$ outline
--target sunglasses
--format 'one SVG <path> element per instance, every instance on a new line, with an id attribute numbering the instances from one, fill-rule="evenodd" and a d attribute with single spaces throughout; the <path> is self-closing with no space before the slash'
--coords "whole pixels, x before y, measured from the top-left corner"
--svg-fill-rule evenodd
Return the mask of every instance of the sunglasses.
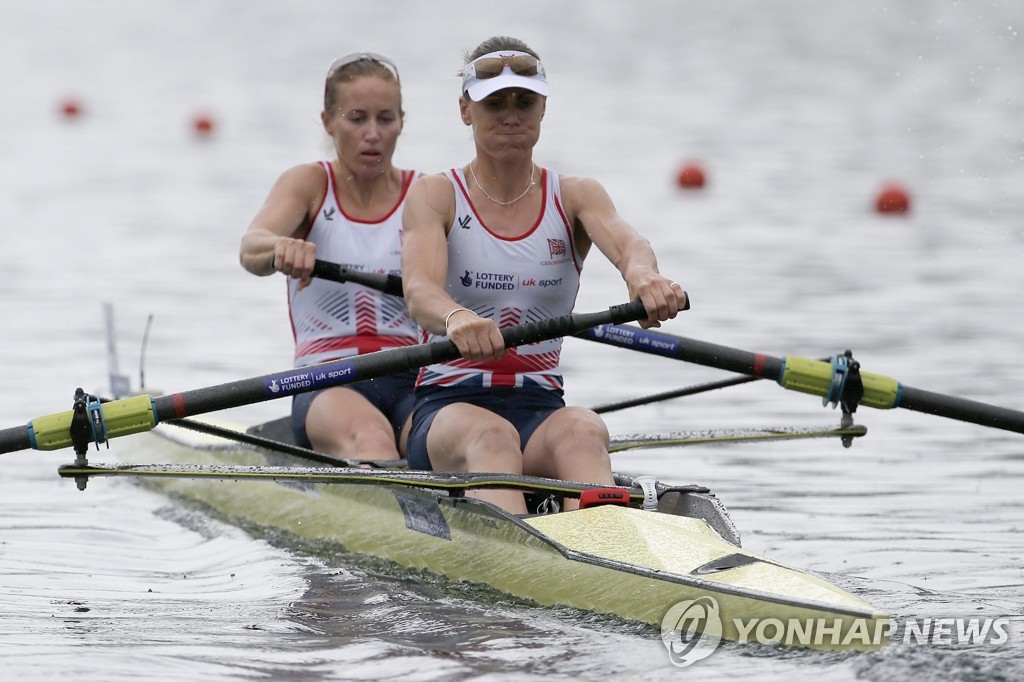
<path id="1" fill-rule="evenodd" d="M 392 72 L 397 80 L 399 80 L 398 69 L 391 59 L 379 53 L 366 51 L 350 52 L 333 60 L 329 66 L 327 74 L 328 79 L 339 70 L 350 64 L 365 60 L 376 62 L 382 65 Z"/>
<path id="2" fill-rule="evenodd" d="M 485 55 L 471 62 L 465 66 L 463 71 L 464 81 L 473 78 L 480 80 L 495 78 L 503 73 L 507 67 L 514 74 L 525 77 L 535 77 L 539 75 L 544 76 L 545 72 L 541 63 L 537 58 L 531 55 L 519 52 L 514 52 L 507 55 L 500 54 L 497 56 Z"/>

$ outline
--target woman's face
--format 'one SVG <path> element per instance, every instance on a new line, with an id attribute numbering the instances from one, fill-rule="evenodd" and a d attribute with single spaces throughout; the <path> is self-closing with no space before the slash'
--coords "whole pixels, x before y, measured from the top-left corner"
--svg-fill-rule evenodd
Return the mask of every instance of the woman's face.
<path id="1" fill-rule="evenodd" d="M 475 103 L 465 96 L 460 99 L 460 107 L 464 123 L 473 126 L 476 143 L 483 150 L 496 157 L 532 151 L 540 137 L 541 125 L 546 106 L 546 98 L 529 90 L 518 88 L 507 88 L 496 92 Z"/>
<path id="2" fill-rule="evenodd" d="M 373 175 L 390 169 L 396 144 L 403 127 L 399 86 L 397 82 L 374 76 L 362 76 L 337 84 L 337 105 L 332 111 L 323 113 L 322 118 L 325 129 L 333 140 L 339 161 L 351 172 L 360 175 Z"/>

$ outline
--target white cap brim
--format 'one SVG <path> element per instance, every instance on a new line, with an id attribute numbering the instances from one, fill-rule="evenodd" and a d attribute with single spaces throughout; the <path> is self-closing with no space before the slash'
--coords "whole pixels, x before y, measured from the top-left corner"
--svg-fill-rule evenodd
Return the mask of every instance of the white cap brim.
<path id="1" fill-rule="evenodd" d="M 549 95 L 549 86 L 543 76 L 523 76 L 512 73 L 506 68 L 506 72 L 493 78 L 484 79 L 470 78 L 464 90 L 474 102 L 478 102 L 496 91 L 509 88 L 521 88 L 529 90 L 545 97 Z"/>

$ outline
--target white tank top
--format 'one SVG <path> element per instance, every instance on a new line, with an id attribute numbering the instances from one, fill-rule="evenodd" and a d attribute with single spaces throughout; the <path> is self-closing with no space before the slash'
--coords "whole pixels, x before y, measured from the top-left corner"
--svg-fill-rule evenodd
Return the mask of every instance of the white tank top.
<path id="1" fill-rule="evenodd" d="M 419 328 L 412 320 L 403 299 L 351 283 L 341 284 L 315 277 L 304 290 L 297 291 L 298 280 L 288 277 L 289 311 L 296 345 L 295 366 L 302 367 L 349 356 L 418 343 Z M 328 174 L 325 196 L 305 239 L 317 244 L 317 259 L 338 263 L 350 270 L 400 275 L 402 207 L 410 185 L 418 173 L 402 170 L 402 189 L 400 198 L 392 210 L 379 221 L 357 220 L 346 215 L 338 199 L 330 162 L 320 162 Z"/>
<path id="2" fill-rule="evenodd" d="M 567 314 L 572 311 L 578 290 L 582 263 L 572 236 L 573 232 L 562 208 L 558 173 L 542 169 L 541 180 L 543 196 L 540 214 L 532 226 L 524 226 L 524 235 L 514 238 L 506 238 L 491 232 L 479 217 L 469 197 L 466 179 L 461 169 L 452 169 L 444 175 L 455 185 L 455 221 L 447 234 L 448 256 L 447 292 L 456 302 L 482 316 L 493 320 L 502 328 Z M 552 390 L 561 390 L 563 385 L 559 362 L 562 340 L 557 339 L 513 348 L 500 362 L 474 363 L 462 360 L 432 365 L 421 370 L 418 385 L 503 386 L 539 386 Z M 438 338 L 424 332 L 425 342 Z"/>

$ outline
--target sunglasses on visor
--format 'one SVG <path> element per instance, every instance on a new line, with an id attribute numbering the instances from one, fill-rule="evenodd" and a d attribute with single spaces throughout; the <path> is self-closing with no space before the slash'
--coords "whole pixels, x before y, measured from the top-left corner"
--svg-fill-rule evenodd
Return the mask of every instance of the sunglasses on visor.
<path id="1" fill-rule="evenodd" d="M 507 66 L 514 74 L 526 77 L 533 77 L 539 74 L 544 75 L 544 70 L 542 64 L 537 58 L 526 54 L 513 54 L 515 55 L 493 57 L 487 56 L 479 58 L 471 62 L 464 67 L 463 73 L 465 80 L 474 77 L 479 80 L 494 78 L 502 74 Z"/>

